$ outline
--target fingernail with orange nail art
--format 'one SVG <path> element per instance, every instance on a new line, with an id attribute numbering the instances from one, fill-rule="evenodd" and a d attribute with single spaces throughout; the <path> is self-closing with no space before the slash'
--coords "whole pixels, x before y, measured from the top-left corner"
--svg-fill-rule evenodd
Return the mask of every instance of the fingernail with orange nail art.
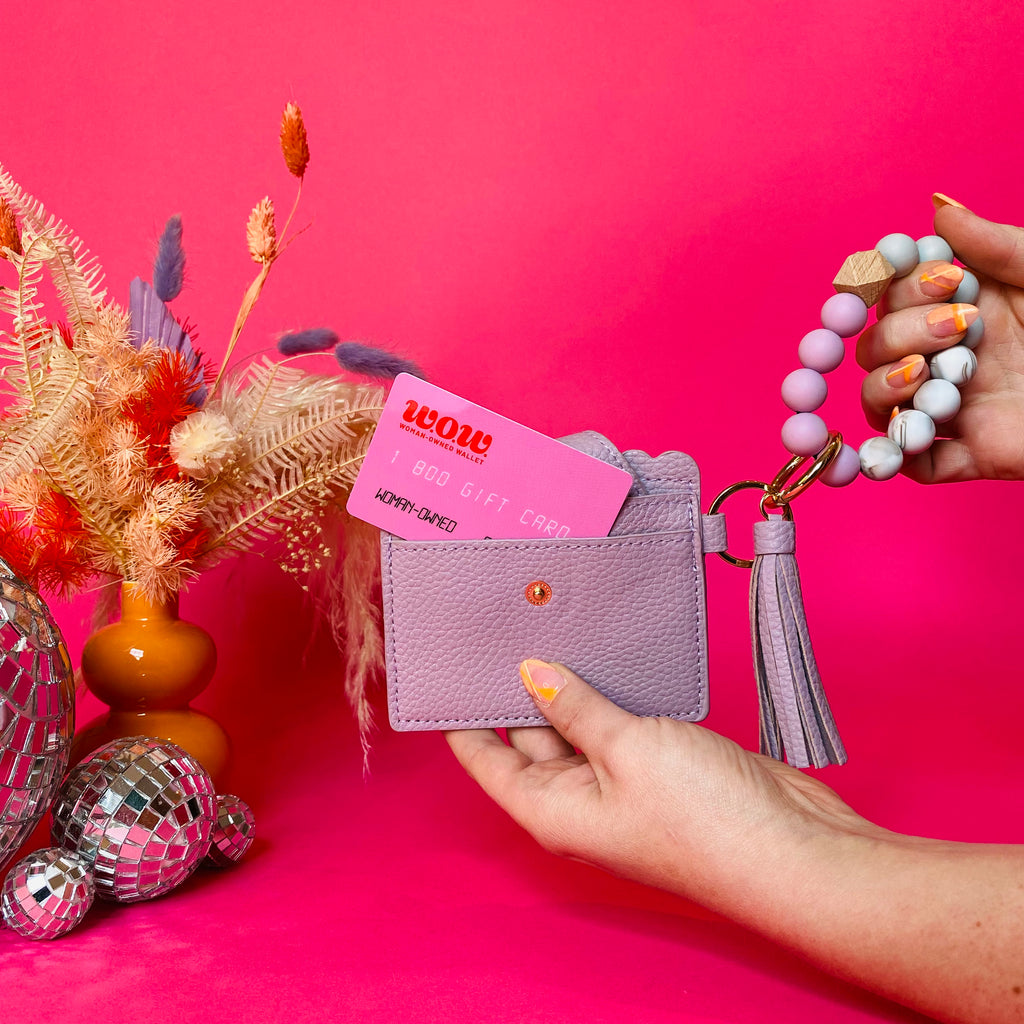
<path id="1" fill-rule="evenodd" d="M 941 298 L 956 290 L 965 277 L 963 269 L 944 261 L 937 264 L 931 269 L 921 274 L 919 280 L 922 293 L 930 297 Z"/>
<path id="2" fill-rule="evenodd" d="M 961 203 L 942 193 L 937 192 L 932 195 L 933 206 L 937 209 L 947 206 L 951 206 L 962 209 L 969 209 Z"/>
<path id="3" fill-rule="evenodd" d="M 926 364 L 923 355 L 911 355 L 902 359 L 891 368 L 885 375 L 887 383 L 894 388 L 901 389 L 917 380 L 925 370 Z"/>
<path id="4" fill-rule="evenodd" d="M 554 666 L 539 660 L 530 659 L 521 663 L 519 667 L 521 677 L 527 690 L 538 703 L 546 707 L 551 704 L 566 681 L 564 677 Z"/>
<path id="5" fill-rule="evenodd" d="M 927 314 L 926 319 L 933 335 L 942 338 L 949 337 L 964 332 L 979 317 L 979 310 L 975 306 L 964 303 L 953 303 L 935 307 Z"/>

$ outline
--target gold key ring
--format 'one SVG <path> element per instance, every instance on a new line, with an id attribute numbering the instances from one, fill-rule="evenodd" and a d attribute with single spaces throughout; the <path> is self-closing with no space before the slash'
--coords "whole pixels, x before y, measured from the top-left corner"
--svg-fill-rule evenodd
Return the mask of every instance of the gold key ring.
<path id="1" fill-rule="evenodd" d="M 767 504 L 773 508 L 781 508 L 801 494 L 825 472 L 838 456 L 843 443 L 842 435 L 838 432 L 831 432 L 827 443 L 813 459 L 806 471 L 799 476 L 794 483 L 788 483 L 799 467 L 807 461 L 807 457 L 796 455 L 786 464 L 766 487 Z"/>
<path id="2" fill-rule="evenodd" d="M 764 492 L 760 502 L 761 515 L 767 520 L 769 516 L 764 505 L 769 497 L 768 484 L 762 481 L 744 480 L 733 484 L 723 490 L 712 502 L 709 509 L 709 515 L 714 515 L 729 497 L 741 490 L 755 488 Z M 716 553 L 724 560 L 730 564 L 742 568 L 752 568 L 754 561 L 734 555 L 726 550 Z M 780 508 L 783 518 L 787 521 L 793 521 L 793 514 L 788 502 Z"/>
<path id="3" fill-rule="evenodd" d="M 769 483 L 752 480 L 739 481 L 724 489 L 712 502 L 708 514 L 715 514 L 729 497 L 741 490 L 757 488 L 763 492 L 759 505 L 762 516 L 767 520 L 771 511 L 780 513 L 785 521 L 793 521 L 793 514 L 790 503 L 820 477 L 836 458 L 842 446 L 842 435 L 838 432 L 832 432 L 825 446 L 813 459 L 808 467 L 793 483 L 789 482 L 809 457 L 793 456 Z M 753 560 L 736 556 L 727 550 L 716 553 L 731 565 L 743 568 L 753 568 Z"/>

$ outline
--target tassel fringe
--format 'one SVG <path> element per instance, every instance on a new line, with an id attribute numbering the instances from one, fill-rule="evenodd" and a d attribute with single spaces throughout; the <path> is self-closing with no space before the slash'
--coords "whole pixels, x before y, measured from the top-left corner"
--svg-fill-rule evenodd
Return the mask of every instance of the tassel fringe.
<path id="1" fill-rule="evenodd" d="M 795 551 L 795 524 L 777 518 L 755 524 L 755 557 L 751 580 L 750 613 L 755 671 L 759 691 L 761 752 L 801 768 L 846 763 L 847 753 L 840 737 L 816 665 L 806 621 Z"/>

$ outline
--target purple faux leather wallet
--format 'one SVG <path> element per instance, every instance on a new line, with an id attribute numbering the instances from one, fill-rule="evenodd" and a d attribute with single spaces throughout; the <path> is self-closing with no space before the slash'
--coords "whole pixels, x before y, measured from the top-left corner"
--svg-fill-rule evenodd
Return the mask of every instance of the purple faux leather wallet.
<path id="1" fill-rule="evenodd" d="M 723 517 L 700 515 L 699 473 L 691 457 L 676 451 L 653 458 L 639 450 L 621 453 L 601 434 L 585 432 L 562 441 L 632 473 L 635 482 L 608 537 L 523 540 L 410 541 L 382 534 L 382 574 L 389 715 L 392 726 L 399 731 L 546 725 L 522 687 L 517 665 L 529 657 L 565 663 L 616 703 L 635 714 L 702 720 L 709 710 L 704 554 L 726 548 Z"/>

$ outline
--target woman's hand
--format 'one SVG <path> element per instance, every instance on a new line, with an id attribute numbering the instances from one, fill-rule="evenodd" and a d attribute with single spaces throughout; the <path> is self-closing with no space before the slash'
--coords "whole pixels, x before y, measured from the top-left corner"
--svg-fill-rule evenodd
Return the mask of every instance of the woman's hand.
<path id="1" fill-rule="evenodd" d="M 691 898 L 803 955 L 826 970 L 944 1020 L 982 1024 L 1024 1021 L 1024 974 L 1019 966 L 1024 930 L 1024 847 L 960 844 L 898 835 L 877 827 L 855 813 L 827 786 L 800 771 L 748 751 L 700 726 L 667 719 L 639 719 L 614 705 L 565 667 L 531 660 L 523 665 L 524 683 L 553 728 L 510 729 L 508 746 L 492 731 L 453 731 L 446 735 L 458 759 L 486 791 L 549 850 Z"/>
<path id="2" fill-rule="evenodd" d="M 509 746 L 492 731 L 448 732 L 449 744 L 470 775 L 548 850 L 602 867 L 613 873 L 679 893 L 730 916 L 748 919 L 759 911 L 750 896 L 767 871 L 788 872 L 826 836 L 871 835 L 881 831 L 853 812 L 829 787 L 793 768 L 749 751 L 701 726 L 665 718 L 638 718 L 617 707 L 565 667 L 534 661 L 524 663 L 523 681 L 554 728 L 508 729 Z"/>
<path id="3" fill-rule="evenodd" d="M 978 479 L 1024 479 L 1024 229 L 987 221 L 956 205 L 941 205 L 935 215 L 935 230 L 950 243 L 958 258 L 978 276 L 982 288 L 976 306 L 984 321 L 984 334 L 976 350 L 979 371 L 962 390 L 962 406 L 956 418 L 939 426 L 939 438 L 927 452 L 905 458 L 902 471 L 919 482 L 932 483 Z M 928 377 L 927 357 L 961 340 L 964 336 L 944 302 L 955 290 L 963 273 L 950 264 L 931 260 L 891 284 L 879 311 L 879 321 L 864 332 L 857 345 L 857 361 L 869 374 L 862 387 L 862 403 L 870 426 L 884 433 L 893 406 L 910 404 L 914 393 Z M 958 311 L 968 320 L 977 315 L 974 305 Z"/>

